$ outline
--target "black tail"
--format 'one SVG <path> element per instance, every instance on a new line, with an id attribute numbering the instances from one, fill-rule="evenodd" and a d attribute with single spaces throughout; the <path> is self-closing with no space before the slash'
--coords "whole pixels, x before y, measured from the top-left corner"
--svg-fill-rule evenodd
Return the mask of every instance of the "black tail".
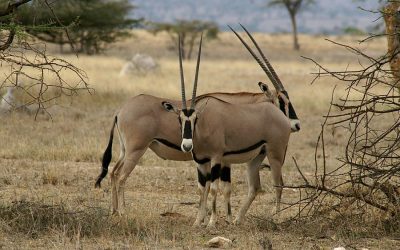
<path id="1" fill-rule="evenodd" d="M 117 123 L 117 116 L 115 116 L 114 122 L 112 127 L 111 129 L 109 141 L 108 145 L 103 155 L 102 164 L 102 171 L 97 180 L 95 184 L 96 189 L 97 188 L 100 188 L 102 179 L 107 175 L 108 171 L 108 167 L 111 161 L 112 157 L 112 147 L 115 124 Z"/>

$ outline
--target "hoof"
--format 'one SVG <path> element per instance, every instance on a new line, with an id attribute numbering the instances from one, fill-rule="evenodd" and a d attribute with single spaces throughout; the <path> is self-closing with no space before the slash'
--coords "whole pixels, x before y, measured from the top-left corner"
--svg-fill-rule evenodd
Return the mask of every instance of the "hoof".
<path id="1" fill-rule="evenodd" d="M 238 218 L 237 218 L 233 221 L 233 225 L 237 226 L 241 224 L 242 224 L 242 219 Z"/>
<path id="2" fill-rule="evenodd" d="M 228 224 L 232 224 L 233 222 L 232 221 L 232 217 L 231 216 L 227 216 L 225 219 L 225 220 Z"/>
<path id="3" fill-rule="evenodd" d="M 207 229 L 215 229 L 216 227 L 216 222 L 214 221 L 210 221 L 207 225 Z"/>
<path id="4" fill-rule="evenodd" d="M 194 228 L 198 228 L 202 226 L 202 223 L 197 221 L 195 221 L 192 226 Z"/>

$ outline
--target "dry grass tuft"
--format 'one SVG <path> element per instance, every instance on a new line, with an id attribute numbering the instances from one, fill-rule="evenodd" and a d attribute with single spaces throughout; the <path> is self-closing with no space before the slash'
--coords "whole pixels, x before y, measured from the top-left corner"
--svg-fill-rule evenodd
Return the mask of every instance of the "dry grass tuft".
<path id="1" fill-rule="evenodd" d="M 58 176 L 55 175 L 49 172 L 44 172 L 46 173 L 43 173 L 42 177 L 42 181 L 43 185 L 49 184 L 53 185 L 57 185 L 59 182 Z"/>
<path id="2" fill-rule="evenodd" d="M 94 236 L 98 235 L 105 230 L 107 224 L 108 213 L 102 209 L 98 208 L 94 208 L 83 211 L 71 211 L 63 204 L 53 205 L 49 205 L 38 202 L 18 201 L 8 205 L 4 204 L 0 204 L 0 217 L 3 222 L 3 230 L 6 229 L 6 231 L 15 233 L 16 232 L 21 233 L 31 238 L 36 238 L 44 233 L 55 231 L 64 232 L 66 235 L 71 236 L 75 235 L 79 229 L 81 236 Z"/>

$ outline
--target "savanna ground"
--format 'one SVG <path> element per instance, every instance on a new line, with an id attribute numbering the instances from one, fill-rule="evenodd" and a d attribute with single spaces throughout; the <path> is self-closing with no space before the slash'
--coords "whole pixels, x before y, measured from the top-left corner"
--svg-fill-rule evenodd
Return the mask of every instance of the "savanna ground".
<path id="1" fill-rule="evenodd" d="M 36 120 L 31 116 L 17 113 L 0 118 L 0 248 L 9 249 L 43 248 L 128 249 L 204 248 L 207 241 L 216 236 L 222 236 L 233 240 L 233 249 L 258 249 L 263 241 L 270 241 L 274 249 L 329 249 L 340 246 L 359 249 L 394 249 L 400 245 L 398 239 L 376 232 L 368 225 L 353 231 L 350 221 L 337 222 L 333 225 L 324 221 L 302 224 L 283 225 L 279 223 L 295 214 L 295 209 L 285 211 L 278 216 L 273 215 L 274 201 L 274 191 L 269 171 L 263 170 L 261 174 L 263 192 L 254 200 L 243 225 L 235 226 L 225 223 L 222 205 L 222 195 L 219 196 L 220 219 L 216 229 L 191 228 L 196 216 L 198 197 L 195 165 L 191 162 L 164 161 L 149 150 L 128 179 L 126 189 L 127 215 L 121 218 L 110 216 L 110 184 L 107 177 L 101 189 L 94 189 L 94 182 L 100 171 L 100 161 L 107 142 L 114 112 L 130 97 L 142 93 L 178 99 L 180 94 L 178 60 L 175 52 L 170 50 L 171 44 L 166 35 L 154 36 L 143 31 L 136 31 L 134 37 L 116 45 L 104 55 L 88 56 L 60 55 L 83 69 L 87 72 L 94 94 L 82 93 L 73 99 L 67 98 L 58 101 L 59 106 L 51 108 L 52 120 L 41 114 Z M 300 183 L 301 179 L 292 160 L 294 156 L 305 174 L 313 176 L 314 154 L 317 137 L 331 98 L 331 91 L 337 82 L 329 78 L 321 79 L 311 86 L 313 77 L 310 73 L 317 70 L 311 62 L 301 58 L 301 55 L 314 58 L 330 69 L 342 69 L 357 66 L 357 61 L 349 53 L 326 41 L 323 36 L 300 36 L 302 49 L 299 53 L 292 50 L 291 36 L 256 34 L 256 38 L 264 49 L 289 92 L 292 101 L 301 120 L 302 131 L 291 136 L 283 173 L 286 184 Z M 206 42 L 203 48 L 198 94 L 219 91 L 233 92 L 242 91 L 258 92 L 258 81 L 269 83 L 261 69 L 231 33 L 223 33 L 218 40 Z M 159 62 L 160 68 L 156 73 L 119 77 L 119 72 L 124 63 L 137 52 L 150 54 Z M 244 165 L 235 165 L 232 171 L 233 177 L 232 208 L 235 216 L 247 193 Z M 325 137 L 328 167 L 336 166 L 346 138 L 338 131 Z M 383 38 L 360 45 L 373 55 L 379 55 L 385 52 L 386 42 Z M 186 73 L 187 91 L 191 90 L 195 64 L 195 60 L 184 63 Z M 283 202 L 295 201 L 299 194 L 297 190 L 285 189 L 283 195 Z M 357 45 L 357 37 L 329 37 L 339 42 Z M 113 164 L 118 155 L 118 143 L 114 143 Z M 335 99 L 344 90 L 339 85 Z"/>

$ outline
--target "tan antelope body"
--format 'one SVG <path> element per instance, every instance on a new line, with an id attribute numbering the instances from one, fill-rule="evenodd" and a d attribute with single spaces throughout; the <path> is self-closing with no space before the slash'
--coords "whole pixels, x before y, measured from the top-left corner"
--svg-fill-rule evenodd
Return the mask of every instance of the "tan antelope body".
<path id="1" fill-rule="evenodd" d="M 205 216 L 206 200 L 210 185 L 213 199 L 213 215 L 209 225 L 214 225 L 216 220 L 215 207 L 216 191 L 215 180 L 219 178 L 225 184 L 224 193 L 227 214 L 229 219 L 231 213 L 229 200 L 230 192 L 230 163 L 249 162 L 248 172 L 249 184 L 249 195 L 247 208 L 242 208 L 240 214 L 244 214 L 252 200 L 250 196 L 259 185 L 259 165 L 265 157 L 268 149 L 272 152 L 279 151 L 279 153 L 270 153 L 277 156 L 272 158 L 272 162 L 276 162 L 276 158 L 284 157 L 283 145 L 287 146 L 288 134 L 300 129 L 297 117 L 284 89 L 277 87 L 276 80 L 266 72 L 277 90 L 275 97 L 264 85 L 259 85 L 264 93 L 214 93 L 196 97 L 195 93 L 200 59 L 200 49 L 198 59 L 194 91 L 189 110 L 182 90 L 182 102 L 160 98 L 149 95 L 140 95 L 132 98 L 123 106 L 115 117 L 108 146 L 103 157 L 102 171 L 96 183 L 98 187 L 107 173 L 111 157 L 114 128 L 119 136 L 121 148 L 120 156 L 111 174 L 113 212 L 123 212 L 124 204 L 124 187 L 126 179 L 135 167 L 138 161 L 148 148 L 164 159 L 183 161 L 194 159 L 198 164 L 198 178 L 200 197 L 200 209 L 195 224 L 202 222 Z M 278 144 L 264 143 L 264 139 L 275 141 L 268 131 L 252 136 L 244 136 L 256 129 L 261 131 L 261 123 L 255 123 L 249 127 L 248 121 L 259 120 L 259 114 L 263 115 L 260 121 L 266 122 L 263 129 L 272 131 L 268 127 L 280 127 L 274 135 L 283 134 L 280 138 L 283 142 Z M 282 181 L 280 167 L 273 167 L 274 182 L 277 186 L 277 209 L 279 205 Z M 238 117 L 248 117 L 246 121 L 238 120 L 221 119 L 216 123 L 212 123 L 211 118 L 217 115 L 218 110 L 226 116 L 235 116 L 239 112 Z M 207 119 L 202 118 L 197 121 L 201 124 L 198 131 L 203 131 L 204 135 L 199 135 L 194 129 L 199 110 L 204 110 Z M 214 154 L 202 149 L 202 142 L 210 143 L 216 149 Z M 196 134 L 195 147 L 193 156 L 189 153 L 193 148 L 193 143 L 191 139 L 187 139 L 188 133 L 192 137 Z M 215 131 L 219 136 L 217 141 L 208 141 L 213 137 L 205 131 Z M 223 164 L 218 173 L 211 171 L 217 161 Z M 224 138 L 226 144 L 216 143 L 220 138 Z M 183 73 L 181 64 L 181 77 L 183 85 Z M 250 106 L 244 103 L 250 103 L 257 106 Z M 243 150 L 247 152 L 235 153 Z"/>
<path id="2" fill-rule="evenodd" d="M 102 180 L 106 175 L 108 171 L 108 166 L 111 160 L 111 151 L 114 129 L 116 129 L 119 136 L 120 146 L 121 152 L 118 160 L 111 173 L 112 191 L 112 205 L 114 213 L 119 213 L 124 207 L 124 200 L 123 196 L 125 181 L 130 174 L 145 151 L 149 148 L 162 159 L 180 161 L 186 161 L 193 160 L 191 153 L 183 152 L 180 146 L 182 140 L 181 135 L 181 128 L 175 115 L 166 111 L 161 104 L 165 101 L 177 106 L 182 105 L 181 101 L 173 100 L 143 94 L 134 97 L 129 100 L 121 107 L 114 120 L 109 143 L 103 158 L 102 172 L 95 185 L 99 187 Z M 240 103 L 272 102 L 273 98 L 268 92 L 264 93 L 250 93 L 246 92 L 236 93 L 223 93 L 219 92 L 206 94 L 198 97 L 200 99 L 210 96 L 214 96 L 227 102 Z M 210 161 L 198 161 L 197 163 L 201 165 L 206 165 L 200 169 L 210 165 Z M 260 83 L 260 86 L 264 91 L 267 86 Z M 229 196 L 225 196 L 226 202 L 229 203 Z"/>
<path id="3" fill-rule="evenodd" d="M 279 205 L 282 189 L 282 184 L 281 170 L 284 160 L 291 130 L 289 119 L 272 103 L 264 102 L 253 104 L 232 104 L 209 96 L 197 102 L 196 107 L 206 105 L 194 127 L 192 153 L 194 158 L 200 161 L 210 161 L 210 165 L 199 165 L 201 173 L 211 176 L 212 215 L 208 226 L 214 226 L 216 222 L 216 199 L 219 178 L 223 179 L 222 173 L 229 170 L 231 164 L 248 163 L 248 175 L 249 193 L 246 201 L 241 208 L 235 223 L 240 223 L 260 188 L 259 166 L 267 155 L 270 164 L 274 183 L 277 187 L 277 210 L 279 210 Z M 208 186 L 204 187 L 201 200 L 205 203 L 201 206 L 195 225 L 201 224 L 206 214 L 206 202 L 208 190 Z M 229 194 L 231 188 L 224 187 L 224 196 Z M 227 214 L 230 214 L 230 205 L 226 202 L 225 207 Z"/>
<path id="4" fill-rule="evenodd" d="M 250 33 L 242 26 L 263 58 L 262 62 L 242 38 L 231 28 L 267 75 L 276 88 L 280 110 L 273 103 L 263 102 L 248 104 L 232 104 L 211 96 L 192 101 L 189 109 L 186 104 L 181 52 L 179 55 L 180 63 L 182 98 L 182 110 L 170 103 L 162 103 L 165 109 L 177 115 L 181 126 L 182 141 L 181 146 L 183 151 L 192 152 L 193 158 L 199 161 L 211 161 L 209 166 L 199 165 L 199 176 L 202 174 L 207 181 L 201 182 L 199 177 L 200 207 L 195 225 L 202 223 L 206 215 L 206 203 L 209 190 L 211 191 L 212 203 L 212 214 L 208 226 L 214 227 L 217 221 L 216 200 L 219 179 L 223 180 L 230 176 L 230 164 L 239 163 L 248 163 L 247 172 L 249 191 L 247 199 L 241 208 L 234 223 L 240 223 L 260 188 L 259 167 L 265 157 L 268 157 L 271 167 L 274 183 L 276 187 L 276 210 L 279 211 L 283 184 L 281 168 L 284 162 L 290 134 L 300 130 L 300 123 L 289 99 L 288 95 L 274 70 Z M 196 97 L 197 77 L 201 51 L 201 41 L 200 43 L 197 68 L 192 100 Z M 225 204 L 225 208 L 230 215 L 230 204 Z M 231 192 L 228 190 L 223 194 Z"/>

